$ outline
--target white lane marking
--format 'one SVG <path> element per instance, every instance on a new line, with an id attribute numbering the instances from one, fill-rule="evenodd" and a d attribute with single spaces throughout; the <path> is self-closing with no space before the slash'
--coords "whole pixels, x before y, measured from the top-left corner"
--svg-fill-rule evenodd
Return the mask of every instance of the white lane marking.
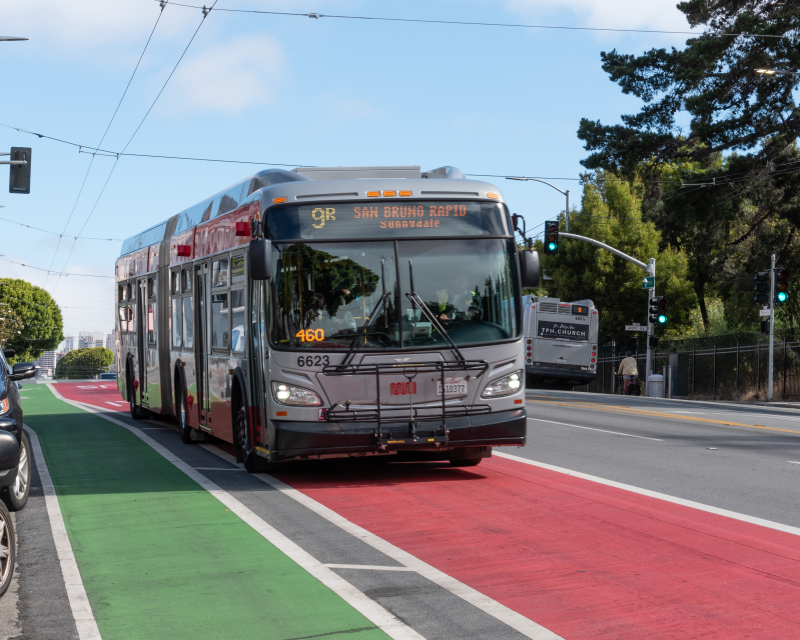
<path id="1" fill-rule="evenodd" d="M 123 403 L 110 401 L 105 401 L 106 404 L 108 404 L 116 406 L 127 406 Z"/>
<path id="2" fill-rule="evenodd" d="M 393 571 L 414 572 L 414 569 L 407 567 L 385 566 L 358 565 L 344 564 L 333 564 L 330 563 L 323 565 L 332 569 L 348 569 L 365 570 L 388 571 Z"/>
<path id="3" fill-rule="evenodd" d="M 25 399 L 29 399 L 29 397 L 25 396 L 20 396 L 19 398 L 20 400 Z"/>
<path id="4" fill-rule="evenodd" d="M 658 441 L 663 441 L 662 439 L 658 439 L 630 434 L 612 431 L 607 430 L 576 425 L 534 418 L 527 418 L 528 420 L 532 420 L 554 424 L 595 431 L 629 437 L 643 439 Z"/>
<path id="5" fill-rule="evenodd" d="M 295 543 L 272 527 L 239 501 L 154 440 L 136 428 L 130 426 L 104 413 L 100 409 L 84 403 L 63 398 L 51 387 L 59 399 L 95 414 L 128 430 L 139 438 L 206 490 L 272 544 L 387 634 L 397 640 L 425 640 L 422 636 L 412 629 L 381 606 L 310 555 Z"/>
<path id="6" fill-rule="evenodd" d="M 800 528 L 711 506 L 701 503 L 676 497 L 587 474 L 505 453 L 494 450 L 493 455 L 572 476 L 646 496 L 715 514 L 800 536 Z"/>
<path id="7" fill-rule="evenodd" d="M 798 461 L 786 461 L 792 464 L 800 464 L 800 462 Z"/>
<path id="8" fill-rule="evenodd" d="M 396 561 L 421 575 L 439 586 L 517 631 L 526 637 L 536 640 L 564 640 L 560 636 L 520 614 L 415 557 L 365 529 L 351 522 L 339 514 L 279 480 L 267 474 L 251 474 L 257 478 L 278 490 L 323 518 Z M 211 445 L 200 445 L 224 460 L 235 463 L 235 458 Z"/>
<path id="9" fill-rule="evenodd" d="M 40 444 L 38 435 L 26 424 L 25 428 L 28 433 L 43 490 L 50 525 L 72 614 L 80 640 L 100 640 L 101 636 L 86 593 L 66 530 L 55 490 Z"/>

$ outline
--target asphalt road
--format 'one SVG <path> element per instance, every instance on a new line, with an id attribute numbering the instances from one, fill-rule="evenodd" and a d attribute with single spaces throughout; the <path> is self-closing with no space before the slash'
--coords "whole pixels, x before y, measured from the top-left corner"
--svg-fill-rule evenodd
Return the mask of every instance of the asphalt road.
<path id="1" fill-rule="evenodd" d="M 796 497 L 800 480 L 800 409 L 617 396 L 587 393 L 528 390 L 528 445 L 514 452 L 519 456 L 721 508 L 794 526 L 800 526 L 800 506 Z"/>

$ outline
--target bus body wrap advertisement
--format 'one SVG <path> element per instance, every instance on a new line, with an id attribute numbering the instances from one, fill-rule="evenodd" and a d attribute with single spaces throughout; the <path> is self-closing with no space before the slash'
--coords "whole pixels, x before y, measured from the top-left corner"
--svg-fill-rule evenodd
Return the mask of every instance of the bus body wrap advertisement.
<path id="1" fill-rule="evenodd" d="M 556 338 L 582 340 L 588 340 L 589 328 L 587 324 L 576 324 L 565 322 L 553 322 L 540 320 L 538 323 L 538 336 L 545 338 Z"/>

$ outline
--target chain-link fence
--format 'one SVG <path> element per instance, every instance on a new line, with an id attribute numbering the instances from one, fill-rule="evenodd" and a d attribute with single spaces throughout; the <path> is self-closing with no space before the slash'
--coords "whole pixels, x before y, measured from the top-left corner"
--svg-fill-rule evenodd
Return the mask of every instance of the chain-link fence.
<path id="1" fill-rule="evenodd" d="M 766 400 L 769 374 L 769 338 L 761 334 L 735 334 L 679 341 L 662 341 L 654 356 L 654 373 L 666 375 L 669 366 L 669 376 L 664 378 L 666 390 L 668 378 L 671 397 L 724 400 Z M 800 341 L 794 333 L 775 337 L 773 349 L 773 400 L 800 401 Z M 643 393 L 645 385 L 644 376 L 646 355 L 644 345 L 627 347 L 600 347 L 598 354 L 598 373 L 594 382 L 574 388 L 578 390 L 603 393 L 621 393 L 621 382 L 615 374 L 628 349 L 637 361 L 642 380 Z"/>

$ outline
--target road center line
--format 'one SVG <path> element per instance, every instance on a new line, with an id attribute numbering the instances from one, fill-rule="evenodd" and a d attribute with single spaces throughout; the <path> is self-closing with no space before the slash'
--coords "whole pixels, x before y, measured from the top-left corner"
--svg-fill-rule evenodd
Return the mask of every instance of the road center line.
<path id="1" fill-rule="evenodd" d="M 546 469 L 635 493 L 719 515 L 800 536 L 800 528 L 748 515 L 735 512 L 649 490 L 583 473 L 517 456 L 512 454 L 503 453 L 495 450 L 492 455 Z"/>
<path id="2" fill-rule="evenodd" d="M 48 517 L 72 614 L 80 640 L 102 640 L 88 599 L 67 533 L 54 487 L 37 434 L 26 424 L 25 429 L 28 433 L 43 490 Z"/>
<path id="3" fill-rule="evenodd" d="M 535 418 L 527 418 L 528 420 L 532 420 L 565 426 L 602 432 L 617 435 L 635 438 L 659 441 L 664 441 L 659 439 L 629 434 L 607 430 L 576 425 Z"/>
<path id="4" fill-rule="evenodd" d="M 798 461 L 786 461 L 792 464 L 800 464 L 800 462 Z"/>
<path id="5" fill-rule="evenodd" d="M 564 640 L 560 636 L 502 604 L 450 576 L 385 540 L 352 522 L 298 490 L 267 474 L 252 474 L 256 478 L 266 483 L 325 519 L 394 560 L 491 616 L 533 640 Z M 235 463 L 235 457 L 211 445 L 201 444 L 200 446 L 225 460 Z"/>
<path id="6" fill-rule="evenodd" d="M 267 523 L 239 501 L 140 430 L 130 426 L 106 414 L 105 410 L 80 402 L 67 399 L 60 395 L 53 386 L 48 385 L 56 397 L 65 402 L 99 416 L 131 432 L 220 501 L 247 524 L 301 567 L 330 589 L 389 636 L 397 640 L 425 640 L 422 636 L 408 626 L 379 604 L 371 599 L 313 557 L 294 542 Z"/>

